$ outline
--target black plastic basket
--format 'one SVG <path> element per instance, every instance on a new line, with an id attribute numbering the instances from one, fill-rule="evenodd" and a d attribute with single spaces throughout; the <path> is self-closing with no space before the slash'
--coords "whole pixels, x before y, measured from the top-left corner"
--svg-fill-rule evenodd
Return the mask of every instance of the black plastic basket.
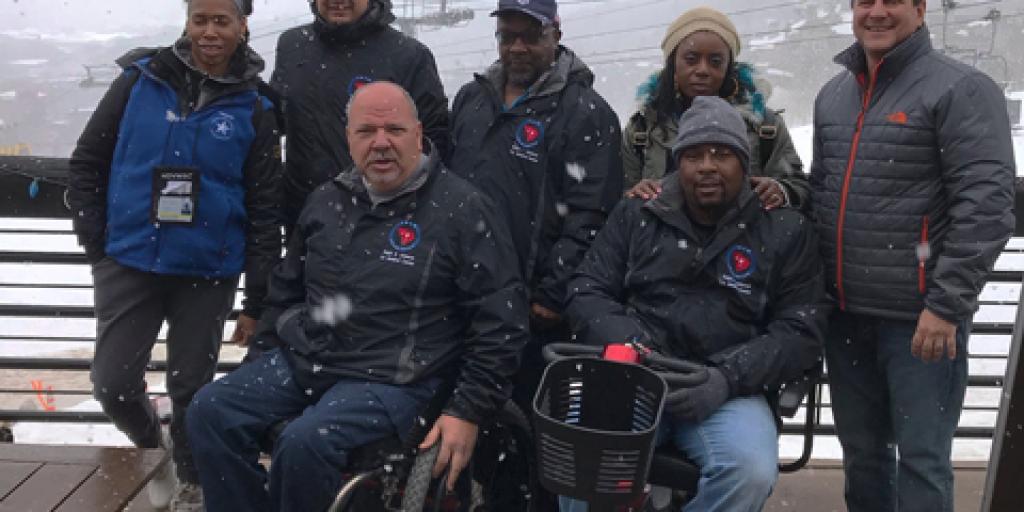
<path id="1" fill-rule="evenodd" d="M 663 378 L 643 366 L 589 358 L 569 358 L 553 362 L 546 368 L 533 403 L 540 481 L 544 487 L 555 493 L 607 506 L 628 504 L 643 491 L 653 452 L 655 436 L 667 388 Z"/>

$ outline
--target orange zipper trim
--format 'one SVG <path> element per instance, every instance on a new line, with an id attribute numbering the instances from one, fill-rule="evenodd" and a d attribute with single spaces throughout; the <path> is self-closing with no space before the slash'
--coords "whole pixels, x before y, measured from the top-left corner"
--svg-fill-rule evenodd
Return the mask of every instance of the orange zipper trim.
<path id="1" fill-rule="evenodd" d="M 875 68 L 862 101 L 862 108 L 858 116 L 856 131 L 852 143 L 841 191 L 840 205 L 837 224 L 837 253 L 836 279 L 840 311 L 846 309 L 846 300 L 843 279 L 843 235 L 846 212 L 846 206 L 850 183 L 864 122 L 878 74 L 882 61 L 879 61 Z"/>

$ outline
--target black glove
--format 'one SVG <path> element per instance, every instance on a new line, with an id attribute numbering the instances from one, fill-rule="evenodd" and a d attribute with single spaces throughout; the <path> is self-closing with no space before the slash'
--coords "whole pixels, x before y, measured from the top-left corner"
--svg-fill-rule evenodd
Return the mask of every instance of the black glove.
<path id="1" fill-rule="evenodd" d="M 664 408 L 674 418 L 679 421 L 691 423 L 700 423 L 713 413 L 728 400 L 730 392 L 729 385 L 722 371 L 716 368 L 708 368 L 708 378 L 704 383 L 694 387 L 680 389 L 669 393 L 666 398 Z"/>

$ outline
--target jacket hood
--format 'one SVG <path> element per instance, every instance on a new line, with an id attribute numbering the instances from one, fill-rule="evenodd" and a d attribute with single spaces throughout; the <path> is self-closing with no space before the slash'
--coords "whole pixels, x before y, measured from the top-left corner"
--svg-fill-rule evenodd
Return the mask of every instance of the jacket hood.
<path id="1" fill-rule="evenodd" d="M 737 61 L 737 77 L 744 86 L 750 92 L 747 99 L 743 101 L 738 101 L 734 98 L 724 98 L 739 110 L 747 118 L 758 123 L 763 121 L 766 108 L 766 101 L 771 94 L 772 86 L 765 78 L 756 73 L 754 66 L 748 63 Z M 650 74 L 644 82 L 637 86 L 635 98 L 638 110 L 648 119 L 657 119 L 651 103 L 657 90 L 662 70 Z"/>
<path id="2" fill-rule="evenodd" d="M 544 96 L 559 92 L 571 82 L 580 82 L 591 88 L 595 78 L 593 73 L 587 65 L 571 50 L 559 44 L 555 61 L 550 70 L 541 75 L 538 79 L 530 88 L 530 97 Z M 477 77 L 488 82 L 494 90 L 500 92 L 505 82 L 505 74 L 502 62 L 498 60 L 488 67 L 483 74 L 476 74 Z"/>
<path id="3" fill-rule="evenodd" d="M 689 232 L 691 228 L 689 218 L 684 212 L 685 198 L 676 172 L 670 172 L 661 181 L 662 193 L 643 204 L 645 208 L 667 223 Z M 746 217 L 752 209 L 759 209 L 759 202 L 749 186 L 742 186 L 734 204 L 717 223 L 722 225 L 741 215 Z"/>
<path id="4" fill-rule="evenodd" d="M 418 190 L 435 173 L 437 168 L 440 164 L 440 156 L 434 146 L 432 141 L 426 139 L 425 151 L 426 161 L 421 164 L 424 172 L 421 182 L 409 187 L 404 192 L 388 200 L 393 200 Z M 335 178 L 335 182 L 352 193 L 357 195 L 370 197 L 362 179 L 362 173 L 354 164 L 346 170 L 338 174 Z"/>
<path id="5" fill-rule="evenodd" d="M 317 9 L 315 1 L 310 1 L 310 8 L 315 18 L 313 25 L 314 30 L 325 40 L 340 41 L 355 41 L 386 27 L 396 20 L 392 10 L 392 0 L 369 0 L 368 9 L 359 19 L 351 23 L 343 24 L 331 23 L 322 16 Z"/>
<path id="6" fill-rule="evenodd" d="M 930 32 L 926 24 L 922 24 L 920 28 L 885 54 L 882 60 L 885 64 L 884 70 L 901 70 L 922 54 L 932 51 L 932 46 L 930 38 Z M 856 42 L 835 56 L 833 60 L 836 64 L 843 66 L 856 76 L 867 72 L 867 60 L 863 46 L 858 42 Z"/>
<path id="7" fill-rule="evenodd" d="M 146 58 L 151 58 L 164 48 L 159 47 L 140 47 L 128 51 L 122 56 L 115 60 L 115 62 L 120 68 L 125 69 L 130 67 L 140 60 Z"/>
<path id="8" fill-rule="evenodd" d="M 218 77 L 208 77 L 212 80 L 225 84 L 234 84 L 247 82 L 258 79 L 265 66 L 265 62 L 260 55 L 247 45 L 243 45 L 238 48 L 232 57 L 227 75 Z M 166 48 L 156 47 L 141 47 L 129 51 L 115 61 L 117 65 L 123 69 L 127 69 L 142 59 L 155 57 Z M 181 37 L 170 49 L 175 57 L 188 68 L 201 74 L 207 75 L 195 65 L 191 52 L 191 41 L 185 37 Z"/>
<path id="9" fill-rule="evenodd" d="M 233 55 L 226 75 L 219 77 L 209 76 L 210 79 L 226 84 L 239 83 L 257 79 L 265 67 L 265 63 L 261 56 L 246 44 L 239 46 Z M 187 37 L 183 37 L 174 43 L 172 50 L 175 56 L 190 69 L 205 75 L 207 74 L 196 66 L 192 54 L 192 43 Z"/>

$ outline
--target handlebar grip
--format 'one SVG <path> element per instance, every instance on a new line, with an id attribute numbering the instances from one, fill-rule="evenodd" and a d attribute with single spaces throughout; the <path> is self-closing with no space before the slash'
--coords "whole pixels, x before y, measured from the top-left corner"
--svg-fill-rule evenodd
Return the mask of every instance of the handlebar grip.
<path id="1" fill-rule="evenodd" d="M 670 391 L 671 390 L 696 387 L 707 381 L 709 376 L 708 372 L 706 368 L 702 368 L 699 372 L 689 373 L 663 372 L 656 372 L 666 383 Z"/>
<path id="2" fill-rule="evenodd" d="M 662 377 L 670 389 L 690 388 L 700 385 L 708 380 L 709 374 L 707 367 L 698 363 L 669 357 L 655 352 L 651 352 L 645 356 L 647 362 L 668 371 L 657 371 L 658 375 Z"/>
<path id="3" fill-rule="evenodd" d="M 645 366 L 654 366 L 657 374 L 663 378 L 670 389 L 694 387 L 704 383 L 709 377 L 708 368 L 702 364 L 670 357 L 654 352 L 647 352 L 643 356 Z M 542 354 L 545 361 L 549 363 L 572 357 L 591 357 L 600 358 L 604 352 L 605 347 L 575 343 L 550 343 L 542 347 Z"/>
<path id="4" fill-rule="evenodd" d="M 551 343 L 543 346 L 542 350 L 542 354 L 545 361 L 552 362 L 571 357 L 588 356 L 593 356 L 600 357 L 604 349 L 600 346 L 571 343 Z"/>
<path id="5" fill-rule="evenodd" d="M 674 372 L 686 374 L 693 374 L 706 373 L 708 369 L 704 365 L 690 361 L 678 359 L 666 356 L 656 352 L 645 353 L 644 359 L 648 362 Z"/>

